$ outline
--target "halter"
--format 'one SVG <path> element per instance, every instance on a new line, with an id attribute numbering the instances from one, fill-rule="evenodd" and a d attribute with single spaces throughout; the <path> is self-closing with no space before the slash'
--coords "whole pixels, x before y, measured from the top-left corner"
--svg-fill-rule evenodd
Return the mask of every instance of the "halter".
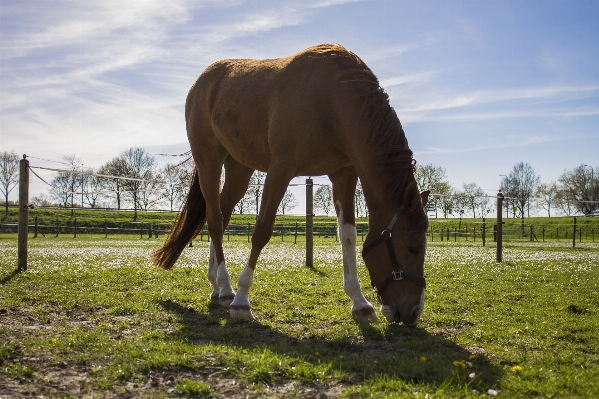
<path id="1" fill-rule="evenodd" d="M 404 210 L 404 205 L 402 204 L 397 211 L 386 228 L 381 233 L 379 237 L 364 248 L 362 252 L 362 256 L 364 259 L 369 252 L 380 244 L 384 242 L 386 243 L 387 248 L 393 269 L 390 275 L 378 285 L 374 284 L 371 278 L 371 283 L 376 293 L 380 296 L 385 287 L 391 282 L 407 279 L 420 286 L 426 289 L 426 281 L 424 277 L 409 273 L 404 272 L 400 267 L 396 257 L 394 249 L 391 241 L 392 231 L 400 215 Z"/>

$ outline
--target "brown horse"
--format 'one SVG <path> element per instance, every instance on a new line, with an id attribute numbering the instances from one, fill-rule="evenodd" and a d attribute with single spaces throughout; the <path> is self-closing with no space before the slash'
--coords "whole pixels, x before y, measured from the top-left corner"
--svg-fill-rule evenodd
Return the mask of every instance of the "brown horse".
<path id="1" fill-rule="evenodd" d="M 259 254 L 271 237 L 277 209 L 291 179 L 297 176 L 328 175 L 333 185 L 333 199 L 338 218 L 338 229 L 343 255 L 344 289 L 352 301 L 351 314 L 358 319 L 376 322 L 377 317 L 372 305 L 362 294 L 357 276 L 354 195 L 358 178 L 360 178 L 369 212 L 369 231 L 362 253 L 372 282 L 382 302 L 381 311 L 390 322 L 401 321 L 408 325 L 415 325 L 423 312 L 425 282 L 423 275 L 428 219 L 423 209 L 427 202 L 428 192 L 419 193 L 413 174 L 415 164 L 401 125 L 376 77 L 360 58 L 338 45 L 318 45 L 286 58 L 261 60 L 232 59 L 216 62 L 206 69 L 191 88 L 186 103 L 187 132 L 196 169 L 189 192 L 178 219 L 163 246 L 152 254 L 155 263 L 166 270 L 172 267 L 185 247 L 207 223 L 211 241 L 208 277 L 213 286 L 212 299 L 229 308 L 231 316 L 252 319 L 249 292 Z M 222 243 L 223 234 L 236 204 L 244 195 L 254 169 L 267 172 L 261 206 L 252 237 L 252 247 L 248 262 L 238 279 L 238 292 L 234 293 L 226 266 Z M 225 170 L 224 186 L 220 187 L 222 166 Z"/>

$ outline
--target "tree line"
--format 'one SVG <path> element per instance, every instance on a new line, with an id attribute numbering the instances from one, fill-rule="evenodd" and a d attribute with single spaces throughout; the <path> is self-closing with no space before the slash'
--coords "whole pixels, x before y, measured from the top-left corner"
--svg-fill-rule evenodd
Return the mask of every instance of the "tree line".
<path id="1" fill-rule="evenodd" d="M 159 168 L 155 157 L 138 146 L 124 151 L 98 168 L 84 167 L 83 161 L 75 155 L 63 156 L 61 171 L 55 173 L 49 184 L 48 193 L 32 198 L 32 203 L 38 206 L 59 206 L 72 209 L 77 207 L 133 209 L 135 220 L 139 210 L 167 209 L 171 211 L 178 210 L 187 193 L 194 166 L 191 158 L 179 163 L 171 163 Z M 520 218 L 540 210 L 547 211 L 547 216 L 597 213 L 595 202 L 599 189 L 599 168 L 582 164 L 570 170 L 565 170 L 556 181 L 542 183 L 540 177 L 529 163 L 519 162 L 502 178 L 500 188 L 505 197 L 506 217 Z M 475 183 L 464 183 L 461 188 L 453 187 L 448 180 L 446 170 L 440 166 L 426 164 L 417 166 L 415 177 L 421 190 L 431 190 L 431 206 L 429 210 L 444 218 L 460 216 L 482 217 L 494 211 L 495 200 Z M 15 152 L 2 151 L 0 155 L 0 192 L 4 195 L 5 215 L 8 215 L 8 196 L 18 183 L 19 163 L 20 158 Z M 258 214 L 266 173 L 255 171 L 250 180 L 250 185 L 245 195 L 233 211 L 239 214 Z M 317 213 L 327 215 L 333 214 L 332 190 L 330 185 L 318 185 L 314 195 L 314 208 Z M 361 185 L 358 181 L 355 197 L 355 211 L 357 217 L 367 217 L 368 213 Z M 279 214 L 285 214 L 297 207 L 298 202 L 292 192 L 287 191 L 279 207 Z"/>
<path id="2" fill-rule="evenodd" d="M 73 154 L 62 157 L 61 171 L 55 172 L 49 183 L 48 193 L 33 197 L 30 201 L 37 206 L 58 206 L 73 209 L 79 207 L 99 208 L 132 209 L 136 220 L 138 211 L 162 209 L 177 211 L 187 195 L 194 166 L 191 156 L 179 163 L 170 163 L 160 168 L 155 157 L 139 147 L 131 147 L 98 168 L 85 167 L 82 159 Z M 11 152 L 0 152 L 0 190 L 4 196 L 5 214 L 8 215 L 8 196 L 18 183 L 19 163 L 20 157 L 12 150 Z M 259 209 L 265 173 L 256 171 L 252 177 L 246 194 L 235 208 L 236 213 L 251 213 Z M 298 205 L 297 199 L 288 190 L 279 208 L 279 213 L 285 214 Z"/>

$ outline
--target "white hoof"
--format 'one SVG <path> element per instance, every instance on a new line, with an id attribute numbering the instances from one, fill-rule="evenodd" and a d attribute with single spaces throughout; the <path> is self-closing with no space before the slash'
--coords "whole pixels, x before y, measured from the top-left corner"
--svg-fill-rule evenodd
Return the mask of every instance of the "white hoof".
<path id="1" fill-rule="evenodd" d="M 219 296 L 218 301 L 221 306 L 229 308 L 235 296 L 234 294 L 228 294 L 230 295 L 225 295 Z"/>
<path id="2" fill-rule="evenodd" d="M 352 310 L 352 315 L 354 319 L 371 323 L 377 323 L 378 321 L 378 317 L 373 307 L 364 307 L 358 309 Z"/>
<path id="3" fill-rule="evenodd" d="M 230 317 L 236 319 L 254 320 L 254 317 L 252 313 L 249 305 L 232 305 L 230 308 Z"/>

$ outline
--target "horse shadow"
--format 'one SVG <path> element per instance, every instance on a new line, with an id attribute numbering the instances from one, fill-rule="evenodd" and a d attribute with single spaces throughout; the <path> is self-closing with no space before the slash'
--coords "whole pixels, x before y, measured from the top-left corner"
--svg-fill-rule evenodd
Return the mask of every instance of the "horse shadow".
<path id="1" fill-rule="evenodd" d="M 158 303 L 166 311 L 178 316 L 182 327 L 167 335 L 167 339 L 181 339 L 195 344 L 218 343 L 250 351 L 267 349 L 279 355 L 300 359 L 312 363 L 328 363 L 336 369 L 341 368 L 350 374 L 348 383 L 358 383 L 370 376 L 397 378 L 413 384 L 429 384 L 441 389 L 447 383 L 464 383 L 482 393 L 498 385 L 504 370 L 479 351 L 462 347 L 455 342 L 455 336 L 430 333 L 424 329 L 389 323 L 382 330 L 365 322 L 355 321 L 362 333 L 362 340 L 350 337 L 330 339 L 312 335 L 306 338 L 299 338 L 276 330 L 258 321 L 242 321 L 230 318 L 228 310 L 216 304 L 210 304 L 207 311 L 201 312 L 171 300 L 163 300 Z"/>

